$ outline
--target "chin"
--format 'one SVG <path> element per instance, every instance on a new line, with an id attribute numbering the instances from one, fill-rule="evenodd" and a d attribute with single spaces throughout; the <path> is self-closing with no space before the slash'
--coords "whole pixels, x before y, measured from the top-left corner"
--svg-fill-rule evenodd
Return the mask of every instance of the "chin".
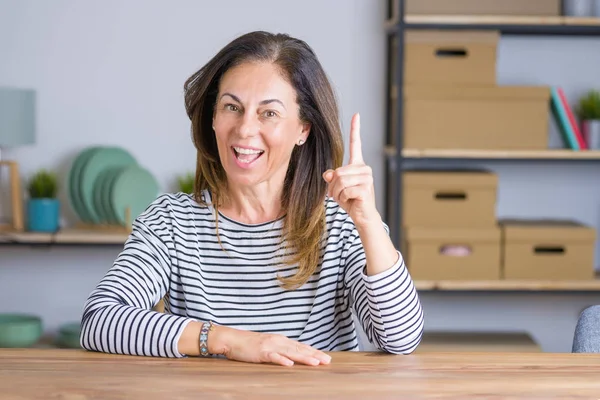
<path id="1" fill-rule="evenodd" d="M 236 187 L 251 187 L 255 186 L 259 184 L 261 180 L 254 176 L 240 176 L 239 174 L 233 175 L 227 174 L 227 178 L 229 185 L 233 185 Z"/>

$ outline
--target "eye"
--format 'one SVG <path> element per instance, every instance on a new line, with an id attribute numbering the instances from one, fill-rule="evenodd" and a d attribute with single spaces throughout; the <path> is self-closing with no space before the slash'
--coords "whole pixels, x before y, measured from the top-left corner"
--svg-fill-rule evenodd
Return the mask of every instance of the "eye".
<path id="1" fill-rule="evenodd" d="M 225 105 L 225 109 L 233 112 L 237 112 L 239 111 L 239 107 L 236 105 L 228 103 L 228 104 Z"/>
<path id="2" fill-rule="evenodd" d="M 265 117 L 270 118 L 276 117 L 277 115 L 278 114 L 274 111 L 272 110 L 268 110 L 263 113 Z"/>

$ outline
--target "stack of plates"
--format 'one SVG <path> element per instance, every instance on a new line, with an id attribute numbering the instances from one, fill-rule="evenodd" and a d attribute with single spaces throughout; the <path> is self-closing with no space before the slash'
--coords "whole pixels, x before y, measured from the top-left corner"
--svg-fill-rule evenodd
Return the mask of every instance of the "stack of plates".
<path id="1" fill-rule="evenodd" d="M 86 149 L 79 153 L 72 163 L 67 180 L 68 196 L 72 207 L 82 221 L 89 224 L 107 224 L 124 226 L 132 222 L 157 197 L 159 189 L 157 182 L 150 172 L 140 166 L 132 155 L 122 148 L 116 147 L 95 146 Z M 128 222 L 126 212 L 128 207 L 130 211 L 130 219 Z"/>

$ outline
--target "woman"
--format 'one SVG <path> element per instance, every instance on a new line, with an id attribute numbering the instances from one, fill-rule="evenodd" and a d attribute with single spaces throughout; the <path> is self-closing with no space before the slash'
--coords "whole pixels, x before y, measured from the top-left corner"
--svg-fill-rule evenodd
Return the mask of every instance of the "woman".
<path id="1" fill-rule="evenodd" d="M 253 31 L 232 41 L 185 83 L 185 102 L 198 155 L 194 195 L 163 194 L 136 220 L 123 251 L 87 300 L 82 321 L 81 345 L 86 349 L 105 352 L 170 357 L 221 355 L 237 361 L 316 365 L 329 363 L 331 358 L 323 351 L 358 350 L 358 340 L 352 317 L 353 308 L 370 341 L 386 352 L 407 355 L 417 347 L 423 331 L 423 316 L 419 298 L 399 252 L 395 249 L 375 205 L 372 173 L 362 160 L 359 115 L 352 119 L 349 165 L 342 166 L 343 146 L 336 102 L 331 86 L 313 51 L 302 41 L 286 36 Z M 164 296 L 166 314 L 151 310 Z"/>

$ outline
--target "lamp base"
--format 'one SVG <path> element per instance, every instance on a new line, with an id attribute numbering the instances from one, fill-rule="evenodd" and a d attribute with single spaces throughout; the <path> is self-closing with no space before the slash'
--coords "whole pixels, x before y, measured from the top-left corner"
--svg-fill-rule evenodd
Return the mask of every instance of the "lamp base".
<path id="1" fill-rule="evenodd" d="M 24 232 L 24 219 L 22 198 L 21 185 L 18 164 L 14 161 L 0 161 L 0 167 L 7 166 L 9 170 L 9 179 L 11 198 L 12 224 L 0 224 L 0 231 L 4 232 L 8 231 L 17 232 Z"/>

